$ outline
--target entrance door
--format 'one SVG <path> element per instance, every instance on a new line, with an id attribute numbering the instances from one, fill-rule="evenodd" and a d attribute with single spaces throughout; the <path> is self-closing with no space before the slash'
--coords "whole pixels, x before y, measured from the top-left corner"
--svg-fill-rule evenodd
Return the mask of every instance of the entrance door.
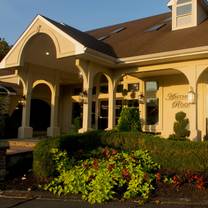
<path id="1" fill-rule="evenodd" d="M 102 129 L 103 130 L 107 128 L 108 128 L 108 100 L 104 100 L 106 101 L 100 101 L 99 109 L 100 108 L 99 114 L 98 125 L 98 129 Z"/>

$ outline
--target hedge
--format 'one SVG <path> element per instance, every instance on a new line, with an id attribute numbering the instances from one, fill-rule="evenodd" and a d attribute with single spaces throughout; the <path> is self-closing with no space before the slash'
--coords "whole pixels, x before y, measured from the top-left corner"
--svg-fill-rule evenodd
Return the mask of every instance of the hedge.
<path id="1" fill-rule="evenodd" d="M 55 172 L 54 164 L 51 158 L 50 150 L 53 148 L 57 148 L 61 150 L 66 150 L 71 157 L 77 156 L 79 160 L 84 155 L 86 158 L 88 152 L 95 149 L 99 147 L 103 147 L 107 146 L 112 148 L 124 150 L 128 151 L 140 149 L 144 150 L 148 150 L 151 156 L 155 162 L 160 164 L 162 169 L 165 169 L 177 172 L 191 171 L 194 172 L 206 172 L 208 169 L 208 142 L 177 141 L 169 140 L 153 135 L 145 134 L 137 132 L 118 132 L 114 131 L 106 132 L 95 131 L 90 133 L 69 135 L 61 137 L 49 139 L 41 141 L 36 147 L 34 151 L 34 155 L 33 168 L 35 175 L 41 178 L 46 178 L 52 176 L 54 176 Z"/>

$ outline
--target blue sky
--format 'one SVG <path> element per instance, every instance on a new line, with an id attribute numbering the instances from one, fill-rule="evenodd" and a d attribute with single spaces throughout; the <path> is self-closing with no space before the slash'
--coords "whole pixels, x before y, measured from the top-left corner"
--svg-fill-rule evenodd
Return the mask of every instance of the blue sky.
<path id="1" fill-rule="evenodd" d="M 37 14 L 41 14 L 53 19 L 63 22 L 79 29 L 83 31 L 105 26 L 140 18 L 157 14 L 166 12 L 168 11 L 167 4 L 167 0 L 0 0 L 0 37 L 5 39 L 11 44 L 13 44 Z"/>

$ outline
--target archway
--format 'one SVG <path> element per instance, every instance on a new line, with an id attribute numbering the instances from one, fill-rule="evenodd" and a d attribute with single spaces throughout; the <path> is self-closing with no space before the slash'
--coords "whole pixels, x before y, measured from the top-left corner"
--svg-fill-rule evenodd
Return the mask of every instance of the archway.
<path id="1" fill-rule="evenodd" d="M 152 71 L 131 72 L 120 75 L 120 79 L 118 78 L 116 83 L 117 95 L 117 101 L 119 95 L 121 99 L 120 106 L 122 102 L 122 90 L 126 88 L 127 94 L 125 96 L 128 101 L 133 99 L 137 100 L 137 104 L 139 107 L 141 122 L 144 131 L 155 133 L 159 133 L 166 137 L 173 133 L 173 125 L 175 121 L 175 114 L 180 111 L 184 111 L 187 115 L 188 118 L 191 118 L 191 106 L 188 102 L 187 95 L 189 91 L 189 82 L 185 74 L 179 70 L 175 69 L 160 69 Z M 132 92 L 137 96 L 131 96 Z M 116 108 L 118 112 L 118 102 Z"/>
<path id="2" fill-rule="evenodd" d="M 51 101 L 51 95 L 52 93 L 50 87 L 45 83 L 41 83 L 40 81 L 40 84 L 35 85 L 32 91 L 31 103 L 30 118 L 30 125 L 33 129 L 33 136 L 46 135 L 47 133 L 47 128 L 50 127 L 51 107 L 50 105 Z"/>
<path id="3" fill-rule="evenodd" d="M 115 88 L 116 95 L 115 110 L 116 108 L 115 112 L 116 126 L 122 110 L 122 107 L 125 106 L 139 108 L 139 97 L 142 92 L 142 87 L 141 80 L 137 77 L 130 73 L 128 74 L 124 74 L 116 81 Z"/>
<path id="4" fill-rule="evenodd" d="M 108 128 L 108 124 L 109 104 L 109 76 L 103 73 L 98 73 L 94 76 L 92 94 L 93 98 L 92 103 L 92 116 L 91 120 L 92 124 L 92 128 L 97 129 L 101 129 L 103 130 Z"/>
<path id="5" fill-rule="evenodd" d="M 208 140 L 208 68 L 202 72 L 198 78 L 197 83 L 197 88 L 196 92 L 197 96 L 196 95 L 197 101 L 197 113 L 198 129 L 201 133 L 201 136 L 202 140 Z"/>

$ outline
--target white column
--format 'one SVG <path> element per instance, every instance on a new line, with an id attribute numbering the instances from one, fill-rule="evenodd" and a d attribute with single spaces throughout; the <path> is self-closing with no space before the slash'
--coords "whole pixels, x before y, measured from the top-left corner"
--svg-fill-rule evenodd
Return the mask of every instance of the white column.
<path id="1" fill-rule="evenodd" d="M 23 106 L 22 113 L 22 124 L 20 128 L 19 126 L 18 133 L 18 138 L 32 138 L 33 134 L 33 130 L 30 126 L 30 113 L 31 105 L 32 87 L 32 81 L 29 79 L 27 80 L 26 89 L 22 90 L 24 91 L 23 93 L 25 97 L 25 105 Z"/>
<path id="2" fill-rule="evenodd" d="M 109 88 L 109 93 L 108 108 L 108 126 L 107 130 L 112 130 L 115 126 L 115 108 L 116 98 L 116 94 L 115 90 L 113 86 L 112 86 L 110 87 Z"/>
<path id="3" fill-rule="evenodd" d="M 58 126 L 58 118 L 59 102 L 59 92 L 60 88 L 59 87 L 59 83 L 57 83 L 54 87 L 54 91 L 51 96 L 51 113 L 50 126 L 47 130 L 47 136 L 51 137 L 55 137 L 60 135 L 60 128 Z"/>
<path id="4" fill-rule="evenodd" d="M 89 84 L 89 83 L 84 82 L 83 84 L 83 88 L 85 92 L 86 90 L 87 95 L 84 99 L 83 108 L 83 114 L 82 129 L 79 130 L 80 133 L 86 132 L 90 130 L 91 130 L 91 124 L 92 108 L 92 83 Z"/>
<path id="5" fill-rule="evenodd" d="M 195 83 L 194 82 L 191 86 L 193 90 L 193 91 L 195 94 L 195 102 L 191 104 L 190 105 L 190 113 L 191 111 L 189 118 L 189 122 L 190 138 L 191 140 L 196 141 L 199 139 L 199 135 L 197 119 L 197 112 L 198 114 L 197 105 L 198 100 L 197 97 L 197 84 Z"/>

